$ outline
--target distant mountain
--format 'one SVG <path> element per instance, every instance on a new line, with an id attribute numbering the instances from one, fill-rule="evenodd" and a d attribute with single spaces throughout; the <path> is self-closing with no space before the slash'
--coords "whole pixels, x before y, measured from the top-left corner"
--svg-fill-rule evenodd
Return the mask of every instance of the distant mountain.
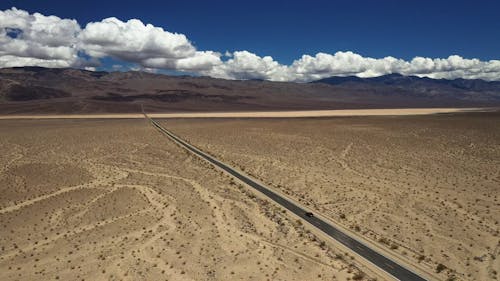
<path id="1" fill-rule="evenodd" d="M 0 114 L 55 113 L 96 113 L 139 112 L 141 103 L 150 111 L 159 112 L 204 111 L 298 110 L 358 108 L 435 107 L 465 107 L 500 106 L 500 82 L 489 82 L 481 80 L 468 80 L 460 79 L 450 80 L 423 78 L 394 74 L 373 78 L 345 77 L 332 77 L 308 83 L 274 82 L 258 80 L 249 80 L 243 81 L 218 79 L 207 77 L 172 76 L 142 72 L 95 72 L 78 69 L 55 69 L 36 67 L 0 68 Z"/>
<path id="2" fill-rule="evenodd" d="M 332 85 L 340 85 L 345 83 L 365 85 L 385 85 L 407 87 L 416 87 L 421 88 L 426 87 L 430 89 L 446 86 L 462 90 L 475 91 L 500 91 L 500 81 L 487 81 L 479 79 L 455 79 L 451 80 L 445 79 L 434 79 L 425 77 L 409 76 L 404 76 L 400 74 L 390 74 L 371 78 L 362 78 L 355 76 L 351 76 L 341 77 L 337 76 L 326 78 L 311 82 L 312 83 L 324 83 Z"/>

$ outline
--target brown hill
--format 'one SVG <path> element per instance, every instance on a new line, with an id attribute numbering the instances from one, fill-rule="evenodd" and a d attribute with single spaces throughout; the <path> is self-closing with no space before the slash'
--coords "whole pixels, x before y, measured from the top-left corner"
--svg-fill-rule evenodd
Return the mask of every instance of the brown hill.
<path id="1" fill-rule="evenodd" d="M 172 76 L 139 72 L 94 72 L 76 69 L 52 69 L 36 67 L 0 69 L 0 114 L 55 113 L 115 113 L 138 112 L 142 103 L 152 112 L 226 111 L 286 110 L 330 109 L 351 108 L 440 107 L 463 107 L 496 106 L 500 105 L 500 87 L 495 86 L 483 87 L 453 87 L 442 82 L 425 84 L 425 81 L 398 83 L 367 83 L 365 78 L 341 83 L 327 81 L 316 83 L 305 83 L 227 80 L 206 77 Z"/>

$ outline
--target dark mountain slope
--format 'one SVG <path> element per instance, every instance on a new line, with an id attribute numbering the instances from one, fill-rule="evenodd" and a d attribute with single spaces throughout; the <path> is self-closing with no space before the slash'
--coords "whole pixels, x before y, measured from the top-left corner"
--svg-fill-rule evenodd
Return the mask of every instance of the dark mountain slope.
<path id="1" fill-rule="evenodd" d="M 76 69 L 54 69 L 34 67 L 0 69 L 0 114 L 53 113 L 95 113 L 138 112 L 141 104 L 147 105 L 150 110 L 160 112 L 199 111 L 235 111 L 364 108 L 427 107 L 465 107 L 500 106 L 500 82 L 490 82 L 479 80 L 436 80 L 427 78 L 409 77 L 393 74 L 375 78 L 341 77 L 333 77 L 310 83 L 288 83 L 250 80 L 246 81 L 228 80 L 205 77 L 171 76 L 141 72 L 95 72 Z"/>

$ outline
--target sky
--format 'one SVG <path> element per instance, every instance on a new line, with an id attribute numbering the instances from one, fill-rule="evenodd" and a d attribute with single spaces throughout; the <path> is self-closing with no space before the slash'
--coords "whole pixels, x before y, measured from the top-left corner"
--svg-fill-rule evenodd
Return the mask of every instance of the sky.
<path id="1" fill-rule="evenodd" d="M 488 80 L 500 80 L 500 1 L 487 0 L 481 1 L 391 1 L 387 0 L 345 1 L 163 1 L 93 1 L 26 0 L 20 1 L 3 0 L 0 4 L 0 67 L 35 65 L 50 67 L 78 67 L 93 70 L 138 70 L 200 75 L 231 79 L 257 79 L 306 82 L 326 77 L 354 75 L 362 77 L 370 77 L 393 73 L 441 78 L 480 78 Z"/>

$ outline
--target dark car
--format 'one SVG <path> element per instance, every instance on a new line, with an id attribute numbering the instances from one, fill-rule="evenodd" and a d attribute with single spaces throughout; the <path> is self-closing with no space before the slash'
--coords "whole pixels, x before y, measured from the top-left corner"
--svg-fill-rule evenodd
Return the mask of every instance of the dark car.
<path id="1" fill-rule="evenodd" d="M 311 212 L 307 212 L 306 211 L 305 216 L 310 217 L 314 217 L 314 214 Z"/>

